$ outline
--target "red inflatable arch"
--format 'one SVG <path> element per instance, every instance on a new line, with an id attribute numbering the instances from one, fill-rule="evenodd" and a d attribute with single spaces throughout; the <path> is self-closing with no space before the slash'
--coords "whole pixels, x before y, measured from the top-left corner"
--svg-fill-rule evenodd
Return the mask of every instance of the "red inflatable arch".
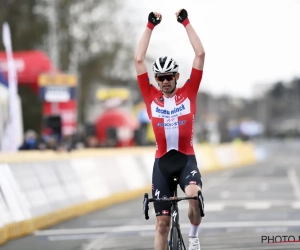
<path id="1" fill-rule="evenodd" d="M 18 85 L 27 85 L 33 89 L 36 94 L 38 93 L 38 76 L 43 73 L 51 72 L 53 70 L 53 66 L 50 60 L 47 55 L 43 52 L 38 50 L 31 51 L 21 51 L 13 52 L 13 56 L 17 72 L 18 81 Z M 7 78 L 7 59 L 5 51 L 0 51 L 0 69 Z"/>
<path id="2" fill-rule="evenodd" d="M 96 134 L 98 139 L 101 144 L 105 144 L 107 137 L 107 130 L 110 128 L 115 128 L 117 131 L 117 147 L 132 146 L 134 145 L 134 132 L 139 126 L 138 120 L 132 115 L 130 113 L 118 108 L 110 108 L 103 112 L 98 118 L 96 122 Z"/>

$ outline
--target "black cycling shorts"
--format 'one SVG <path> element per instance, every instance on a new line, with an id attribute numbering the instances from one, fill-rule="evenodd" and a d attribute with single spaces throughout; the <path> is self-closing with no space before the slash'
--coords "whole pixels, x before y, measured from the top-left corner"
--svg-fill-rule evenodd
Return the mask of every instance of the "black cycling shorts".
<path id="1" fill-rule="evenodd" d="M 173 196 L 174 192 L 173 177 L 176 176 L 178 177 L 178 183 L 180 187 L 183 192 L 185 191 L 185 187 L 191 184 L 197 185 L 202 188 L 201 174 L 197 166 L 197 163 L 195 155 L 186 155 L 176 150 L 171 150 L 160 158 L 156 158 L 154 163 L 152 179 L 152 198 L 168 198 Z M 171 204 L 166 202 L 160 203 L 154 203 L 154 205 L 156 216 L 165 215 L 170 215 L 171 211 Z"/>

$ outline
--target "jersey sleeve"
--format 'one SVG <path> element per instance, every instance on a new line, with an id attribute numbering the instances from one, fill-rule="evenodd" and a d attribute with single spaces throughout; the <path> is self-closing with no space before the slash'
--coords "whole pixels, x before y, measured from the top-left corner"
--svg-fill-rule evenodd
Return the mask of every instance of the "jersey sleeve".
<path id="1" fill-rule="evenodd" d="M 192 69 L 190 77 L 186 82 L 183 87 L 188 94 L 189 97 L 193 99 L 195 99 L 197 96 L 200 85 L 202 78 L 203 72 L 204 71 L 193 68 Z"/>
<path id="2" fill-rule="evenodd" d="M 138 83 L 141 93 L 146 104 L 150 104 L 152 100 L 153 95 L 157 93 L 158 91 L 150 82 L 149 77 L 147 72 L 143 74 L 137 76 Z"/>

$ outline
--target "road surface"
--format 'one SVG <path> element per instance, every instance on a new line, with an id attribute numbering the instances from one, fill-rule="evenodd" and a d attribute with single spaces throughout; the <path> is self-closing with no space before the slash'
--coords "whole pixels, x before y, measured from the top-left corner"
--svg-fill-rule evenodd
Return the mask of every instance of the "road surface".
<path id="1" fill-rule="evenodd" d="M 277 145 L 268 145 L 272 156 L 267 162 L 235 169 L 203 175 L 203 190 L 205 201 L 205 216 L 199 233 L 202 250 L 217 249 L 229 249 L 233 250 L 240 249 L 300 249 L 300 242 L 276 243 L 270 243 L 274 241 L 300 239 L 300 166 L 298 152 L 300 147 L 294 145 L 290 148 Z M 153 249 L 154 225 L 155 218 L 151 204 L 150 218 L 147 222 L 143 217 L 142 206 L 142 198 L 134 200 L 83 216 L 58 225 L 52 228 L 36 232 L 30 236 L 12 241 L 1 247 L 0 250 L 110 250 L 115 249 L 132 250 Z M 183 201 L 179 203 L 181 228 L 186 241 L 189 225 L 187 218 L 187 202 Z M 281 238 L 288 235 L 290 238 Z"/>

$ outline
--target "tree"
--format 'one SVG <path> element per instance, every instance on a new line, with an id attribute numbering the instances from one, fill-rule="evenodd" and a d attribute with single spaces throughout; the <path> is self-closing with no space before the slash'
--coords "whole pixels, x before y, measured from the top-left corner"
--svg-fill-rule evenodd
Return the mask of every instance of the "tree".
<path id="1" fill-rule="evenodd" d="M 80 100 L 79 107 L 83 110 L 88 98 L 87 94 L 91 85 L 103 83 L 110 85 L 116 84 L 118 79 L 127 80 L 134 76 L 129 72 L 133 72 L 133 45 L 134 33 L 130 25 L 130 19 L 124 17 L 120 11 L 125 3 L 115 0 L 104 1 L 92 0 L 21 0 L 8 0 L 0 3 L 0 21 L 7 20 L 11 26 L 13 45 L 14 50 L 22 50 L 41 49 L 45 51 L 60 70 L 59 71 L 78 74 L 80 85 Z M 30 119 L 36 124 L 40 124 L 40 120 Z M 26 107 L 27 113 L 31 107 Z M 2 42 L 0 49 L 3 49 Z M 28 119 L 23 111 L 25 115 L 24 119 Z"/>
<path id="2" fill-rule="evenodd" d="M 299 99 L 300 97 L 300 78 L 294 78 L 291 82 L 291 87 L 292 91 L 296 94 L 294 95 L 297 95 Z"/>
<path id="3" fill-rule="evenodd" d="M 114 85 L 118 79 L 126 80 L 132 78 L 132 75 L 128 73 L 132 71 L 133 63 L 127 63 L 133 61 L 133 44 L 134 34 L 129 22 L 120 12 L 125 3 L 114 0 L 106 1 L 88 0 L 84 1 L 78 0 L 59 0 L 57 4 L 52 6 L 55 10 L 54 14 L 57 19 L 57 27 L 59 63 L 59 68 L 63 71 L 78 73 L 80 83 L 80 108 L 84 110 L 88 96 L 88 92 L 92 84 L 97 84 L 104 83 L 108 85 Z M 39 11 L 47 16 L 51 18 L 51 7 L 49 0 L 42 0 L 40 6 Z M 50 43 L 49 49 L 53 46 Z"/>
<path id="4" fill-rule="evenodd" d="M 15 51 L 24 50 L 29 50 L 35 48 L 39 48 L 43 43 L 44 36 L 48 30 L 47 23 L 43 16 L 36 13 L 36 7 L 39 1 L 37 0 L 26 0 L 22 1 L 16 0 L 7 0 L 5 1 L 0 1 L 0 18 L 1 26 L 4 21 L 6 21 L 9 23 L 11 31 L 12 39 L 12 46 Z M 3 43 L 1 41 L 0 46 L 0 50 L 4 49 Z"/>
<path id="5" fill-rule="evenodd" d="M 270 96 L 274 98 L 278 98 L 279 99 L 283 97 L 287 91 L 287 89 L 283 83 L 282 82 L 278 82 L 276 83 L 275 83 L 273 87 L 270 91 Z"/>

